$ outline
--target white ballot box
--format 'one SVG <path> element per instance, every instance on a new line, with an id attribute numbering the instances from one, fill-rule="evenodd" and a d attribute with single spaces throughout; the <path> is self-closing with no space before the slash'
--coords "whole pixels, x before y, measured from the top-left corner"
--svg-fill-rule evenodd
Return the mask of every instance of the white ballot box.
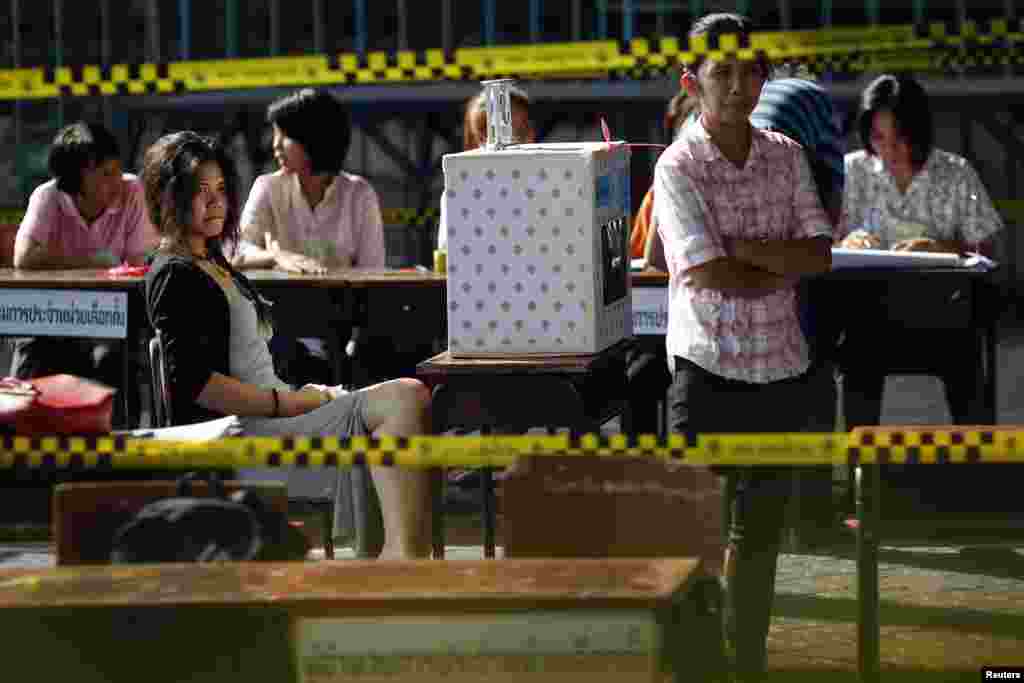
<path id="1" fill-rule="evenodd" d="M 630 230 L 629 150 L 624 144 L 588 143 L 523 144 L 493 151 L 481 149 L 443 157 L 448 239 L 448 343 L 452 356 L 486 356 L 596 353 L 632 334 L 628 239 Z"/>

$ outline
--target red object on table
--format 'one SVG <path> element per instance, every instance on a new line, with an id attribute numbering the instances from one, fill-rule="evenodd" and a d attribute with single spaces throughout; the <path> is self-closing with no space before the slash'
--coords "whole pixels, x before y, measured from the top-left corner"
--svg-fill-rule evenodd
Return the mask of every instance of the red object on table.
<path id="1" fill-rule="evenodd" d="M 39 378 L 24 382 L 10 378 L 0 381 L 0 421 L 13 422 L 16 433 L 29 435 L 110 433 L 112 426 L 113 398 L 116 390 L 101 383 L 71 375 L 63 374 Z"/>
<path id="2" fill-rule="evenodd" d="M 111 276 L 120 277 L 140 277 L 145 275 L 149 269 L 149 265 L 137 265 L 124 264 L 108 269 L 107 274 Z"/>

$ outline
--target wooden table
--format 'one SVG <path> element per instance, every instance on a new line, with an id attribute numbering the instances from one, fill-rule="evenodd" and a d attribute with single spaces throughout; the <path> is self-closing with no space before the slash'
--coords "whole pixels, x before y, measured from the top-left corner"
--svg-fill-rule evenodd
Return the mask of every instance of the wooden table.
<path id="1" fill-rule="evenodd" d="M 74 681 L 78 683 L 117 681 L 303 681 L 309 683 L 360 680 L 475 682 L 481 680 L 557 682 L 584 677 L 594 683 L 718 680 L 725 668 L 720 619 L 720 589 L 695 559 L 606 560 L 437 561 L 258 563 L 223 563 L 0 570 L 0 624 L 5 640 L 3 668 L 6 680 Z"/>
<path id="2" fill-rule="evenodd" d="M 578 433 L 598 432 L 601 425 L 622 412 L 626 402 L 626 353 L 633 341 L 625 340 L 600 353 L 591 355 L 513 359 L 454 358 L 447 350 L 417 365 L 417 377 L 431 388 L 435 433 L 458 427 L 485 432 L 523 432 L 535 427 L 559 428 L 565 426 Z M 483 542 L 485 557 L 495 557 L 495 522 L 493 478 L 490 467 L 481 470 L 483 503 Z M 435 511 L 435 535 L 443 538 L 443 518 Z"/>
<path id="3" fill-rule="evenodd" d="M 362 329 L 362 346 L 384 354 L 387 362 L 383 365 L 361 362 L 358 353 L 354 363 L 354 379 L 357 384 L 364 385 L 395 377 L 414 375 L 417 363 L 445 348 L 447 344 L 447 296 L 446 275 L 412 269 L 387 270 L 381 269 L 357 269 L 348 272 L 348 294 L 356 323 Z"/>
<path id="4" fill-rule="evenodd" d="M 982 414 L 977 421 L 995 425 L 998 420 L 998 365 L 997 361 L 999 301 L 993 273 L 957 268 L 927 269 L 856 269 L 835 271 L 819 278 L 811 285 L 825 288 L 822 297 L 850 317 L 846 326 L 869 326 L 876 332 L 879 346 L 865 351 L 874 353 L 880 366 L 889 374 L 933 374 L 940 368 L 919 365 L 912 359 L 888 358 L 885 352 L 886 339 L 909 331 L 934 333 L 937 344 L 941 344 L 941 335 L 947 331 L 973 330 L 980 354 L 962 361 L 976 363 L 982 379 Z"/>
<path id="5" fill-rule="evenodd" d="M 324 339 L 327 344 L 333 384 L 343 383 L 344 348 L 351 336 L 353 328 L 360 328 L 365 338 L 388 339 L 395 355 L 414 353 L 425 348 L 433 349 L 446 336 L 445 309 L 445 276 L 413 269 L 344 269 L 318 275 L 301 275 L 272 270 L 255 269 L 244 272 L 260 293 L 274 303 L 272 310 L 276 327 L 295 337 L 314 337 Z M 380 378 L 359 361 L 358 350 L 352 361 L 352 375 L 344 379 L 355 386 L 363 386 Z M 410 373 L 412 368 L 389 366 L 393 376 Z"/>
<path id="6" fill-rule="evenodd" d="M 344 269 L 316 275 L 300 275 L 273 270 L 255 269 L 244 272 L 258 291 L 273 303 L 272 312 L 276 326 L 292 335 L 323 338 L 327 344 L 334 383 L 341 383 L 343 345 L 352 326 L 364 326 L 372 334 L 401 337 L 405 340 L 442 339 L 445 334 L 444 276 L 412 269 Z M 36 270 L 0 268 L 0 291 L 13 290 L 34 293 L 44 290 L 123 292 L 127 294 L 128 318 L 125 342 L 127 348 L 135 349 L 148 337 L 149 326 L 144 297 L 144 278 L 137 276 L 112 276 L 104 269 Z M 133 386 L 138 369 L 134 353 L 125 353 L 124 386 Z M 20 333 L 13 336 L 32 336 Z"/>
<path id="7" fill-rule="evenodd" d="M 331 377 L 323 379 L 324 383 L 341 384 L 345 381 L 343 347 L 348 338 L 352 317 L 351 306 L 345 293 L 346 280 L 338 271 L 320 275 L 302 275 L 267 269 L 254 269 L 243 272 L 263 298 L 271 302 L 271 314 L 275 330 L 284 332 L 291 338 L 313 337 L 324 340 Z"/>
<path id="8" fill-rule="evenodd" d="M 896 335 L 904 331 L 925 331 L 941 335 L 944 331 L 970 329 L 977 335 L 980 355 L 970 361 L 977 363 L 983 382 L 984 423 L 997 423 L 998 372 L 997 355 L 999 311 L 994 307 L 998 299 L 993 273 L 957 268 L 903 269 L 864 269 L 835 270 L 810 281 L 814 294 L 835 310 L 849 312 L 847 324 L 869 325 L 876 330 L 883 347 L 877 357 L 879 364 L 890 374 L 924 374 L 935 372 L 938 368 L 917 366 L 898 359 L 888 359 L 884 353 L 884 341 L 888 335 Z M 667 304 L 668 274 L 659 272 L 632 273 L 635 302 L 637 298 L 636 290 L 643 288 L 647 301 L 661 287 Z M 659 330 L 652 322 L 637 333 L 663 335 L 667 328 L 667 318 Z"/>

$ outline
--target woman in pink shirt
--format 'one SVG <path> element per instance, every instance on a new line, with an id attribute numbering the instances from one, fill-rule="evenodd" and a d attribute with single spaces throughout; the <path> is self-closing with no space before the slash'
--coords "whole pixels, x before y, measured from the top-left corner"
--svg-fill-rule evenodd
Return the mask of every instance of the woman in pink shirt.
<path id="1" fill-rule="evenodd" d="M 155 246 L 157 237 L 145 210 L 142 186 L 136 176 L 123 173 L 117 140 L 105 127 L 93 123 L 78 122 L 61 129 L 49 150 L 48 166 L 53 179 L 37 187 L 31 195 L 26 213 L 17 232 L 14 250 L 14 266 L 22 269 L 105 268 L 123 263 L 142 264 L 147 250 Z M 22 379 L 65 373 L 96 379 L 116 387 L 122 385 L 122 344 L 55 337 L 15 339 L 11 374 Z M 120 424 L 126 416 L 115 415 Z"/>
<path id="2" fill-rule="evenodd" d="M 254 182 L 240 220 L 242 243 L 232 263 L 239 268 L 276 268 L 295 273 L 322 273 L 329 269 L 360 267 L 382 268 L 386 265 L 382 217 L 377 194 L 365 178 L 341 170 L 351 141 L 351 126 L 348 111 L 338 100 L 324 90 L 306 88 L 271 103 L 266 117 L 273 128 L 273 151 L 280 170 L 260 176 Z M 272 341 L 272 349 L 281 372 L 296 384 L 327 372 L 325 353 L 317 340 L 305 339 L 300 342 L 280 334 Z"/>
<path id="3" fill-rule="evenodd" d="M 280 168 L 277 172 L 260 176 L 255 180 L 241 217 L 243 245 L 235 264 L 241 267 L 275 267 L 298 273 L 320 272 L 328 268 L 382 267 L 386 264 L 382 218 L 377 194 L 365 178 L 341 170 L 352 138 L 347 109 L 325 90 L 304 89 L 270 104 L 267 120 L 273 125 L 273 151 Z"/>
<path id="4" fill-rule="evenodd" d="M 60 268 L 103 268 L 123 263 L 142 264 L 146 251 L 155 246 L 157 238 L 145 211 L 141 184 L 135 175 L 123 173 L 118 143 L 112 134 L 101 125 L 79 122 L 67 126 L 58 133 L 49 151 L 48 166 L 53 179 L 37 187 L 31 195 L 26 213 L 17 232 L 14 253 L 14 267 L 29 269 Z"/>

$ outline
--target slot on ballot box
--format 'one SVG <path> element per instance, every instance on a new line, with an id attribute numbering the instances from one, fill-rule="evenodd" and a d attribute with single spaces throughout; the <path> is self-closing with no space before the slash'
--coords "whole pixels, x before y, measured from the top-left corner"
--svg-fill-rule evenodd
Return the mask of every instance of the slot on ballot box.
<path id="1" fill-rule="evenodd" d="M 446 226 L 448 237 L 448 343 L 452 356 L 474 356 L 595 354 L 632 334 L 628 241 L 630 228 L 629 150 L 625 145 L 602 143 L 519 144 L 494 151 L 482 149 L 444 156 Z"/>
<path id="2" fill-rule="evenodd" d="M 722 667 L 719 583 L 705 574 L 698 559 L 553 560 L 236 563 L 86 567 L 51 570 L 0 570 L 0 618 L 8 643 L 3 666 L 10 680 L 135 681 L 296 681 L 306 683 L 389 681 L 563 681 L 585 676 L 588 683 L 718 680 Z"/>

